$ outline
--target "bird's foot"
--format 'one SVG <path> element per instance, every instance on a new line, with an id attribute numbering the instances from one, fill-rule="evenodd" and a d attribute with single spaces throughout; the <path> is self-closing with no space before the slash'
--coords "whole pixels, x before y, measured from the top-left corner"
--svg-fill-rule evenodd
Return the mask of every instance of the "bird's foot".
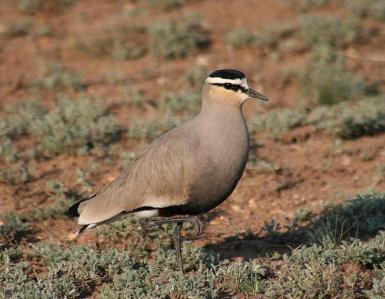
<path id="1" fill-rule="evenodd" d="M 165 218 L 167 217 L 161 218 L 143 218 L 139 220 L 139 224 L 145 229 L 156 226 L 164 224 L 177 223 L 174 229 L 173 238 L 177 258 L 177 262 L 180 272 L 184 273 L 181 249 L 181 245 L 184 238 L 181 238 L 180 233 L 184 222 L 189 222 L 194 226 L 192 234 L 193 238 L 197 238 L 204 230 L 204 224 L 202 220 L 197 216 L 174 216 L 176 217 Z"/>

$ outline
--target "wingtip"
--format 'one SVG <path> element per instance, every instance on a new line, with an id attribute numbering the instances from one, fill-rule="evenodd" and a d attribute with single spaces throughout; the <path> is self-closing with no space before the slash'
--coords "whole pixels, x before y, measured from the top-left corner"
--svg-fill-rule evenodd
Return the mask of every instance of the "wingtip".
<path id="1" fill-rule="evenodd" d="M 65 214 L 69 217 L 73 218 L 75 217 L 79 217 L 80 213 L 79 215 L 78 208 L 81 202 L 82 201 L 80 201 L 78 202 L 73 205 L 67 210 Z"/>

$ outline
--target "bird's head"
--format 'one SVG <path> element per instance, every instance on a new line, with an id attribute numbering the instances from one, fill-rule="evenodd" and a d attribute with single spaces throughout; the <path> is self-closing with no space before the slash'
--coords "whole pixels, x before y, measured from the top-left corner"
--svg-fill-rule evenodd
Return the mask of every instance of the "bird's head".
<path id="1" fill-rule="evenodd" d="M 232 69 L 223 69 L 221 70 L 217 70 L 211 73 L 206 80 L 203 89 L 204 95 L 207 99 L 215 101 L 219 101 L 235 106 L 240 106 L 248 99 L 252 98 L 261 100 L 268 101 L 267 97 L 257 92 L 249 87 L 247 81 L 246 76 L 240 71 Z"/>

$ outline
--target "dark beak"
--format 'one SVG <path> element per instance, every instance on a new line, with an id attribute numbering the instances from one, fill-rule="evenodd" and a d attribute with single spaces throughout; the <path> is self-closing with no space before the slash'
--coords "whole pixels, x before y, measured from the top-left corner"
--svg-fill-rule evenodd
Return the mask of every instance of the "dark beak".
<path id="1" fill-rule="evenodd" d="M 251 97 L 252 98 L 259 99 L 265 101 L 269 101 L 269 99 L 265 96 L 261 94 L 250 88 L 247 91 L 247 95 Z"/>

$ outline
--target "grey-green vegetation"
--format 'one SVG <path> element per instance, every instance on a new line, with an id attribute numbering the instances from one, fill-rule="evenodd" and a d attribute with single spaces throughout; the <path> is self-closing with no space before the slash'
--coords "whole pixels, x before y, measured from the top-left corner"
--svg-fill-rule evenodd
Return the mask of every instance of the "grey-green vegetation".
<path id="1" fill-rule="evenodd" d="M 169 119 L 165 122 L 161 122 L 157 119 L 143 120 L 136 119 L 138 120 L 133 120 L 132 124 L 129 126 L 128 131 L 127 137 L 132 139 L 143 140 L 152 140 L 154 139 L 163 133 L 169 130 L 173 127 L 177 125 L 177 120 L 173 119 Z"/>
<path id="2" fill-rule="evenodd" d="M 236 28 L 232 30 L 227 34 L 227 43 L 233 48 L 243 48 L 252 44 L 255 40 L 255 36 L 252 32 L 245 28 Z"/>
<path id="3" fill-rule="evenodd" d="M 169 11 L 181 7 L 191 0 L 146 0 L 144 1 L 150 4 L 150 5 L 158 8 L 158 7 L 166 11 Z"/>
<path id="4" fill-rule="evenodd" d="M 306 11 L 312 9 L 320 8 L 325 6 L 329 4 L 330 2 L 330 0 L 283 0 L 282 2 L 289 5 L 297 10 L 304 11 Z"/>
<path id="5" fill-rule="evenodd" d="M 81 196 L 77 190 L 71 189 L 63 185 L 63 183 L 59 181 L 48 181 L 46 184 L 47 193 L 49 194 L 47 201 L 48 205 L 43 208 L 32 208 L 32 209 L 28 216 L 29 219 L 38 220 L 40 221 L 48 219 L 58 218 L 62 218 L 66 217 L 66 212 L 73 202 L 81 199 Z"/>
<path id="6" fill-rule="evenodd" d="M 32 14 L 37 13 L 41 11 L 51 10 L 55 9 L 61 11 L 73 5 L 79 1 L 77 0 L 16 0 L 15 3 L 16 4 L 19 11 L 26 14 Z"/>
<path id="7" fill-rule="evenodd" d="M 144 27 L 135 25 L 121 25 L 110 28 L 100 35 L 90 36 L 77 42 L 77 48 L 83 51 L 91 54 L 97 57 L 104 56 L 109 56 L 116 60 L 130 60 L 139 58 L 146 54 L 147 50 L 147 41 L 146 30 Z"/>
<path id="8" fill-rule="evenodd" d="M 370 89 L 365 81 L 361 76 L 346 69 L 345 65 L 343 61 L 334 61 L 329 64 L 321 59 L 320 61 L 308 64 L 300 75 L 301 86 L 304 94 L 310 102 L 312 101 L 322 105 L 331 105 L 343 101 L 360 99 L 367 93 L 369 93 Z"/>
<path id="9" fill-rule="evenodd" d="M 60 99 L 52 109 L 47 109 L 38 100 L 32 101 L 27 100 L 6 108 L 8 112 L 7 116 L 3 119 L 1 139 L 7 144 L 10 140 L 15 140 L 24 135 L 29 135 L 35 137 L 35 143 L 34 147 L 24 153 L 30 155 L 37 155 L 49 157 L 64 153 L 77 153 L 90 151 L 97 146 L 105 146 L 119 139 L 122 131 L 116 119 L 97 99 L 83 98 L 80 100 L 74 100 L 65 97 Z M 6 158 L 13 149 L 11 145 L 8 144 L 8 147 L 2 147 Z"/>
<path id="10" fill-rule="evenodd" d="M 327 17 L 311 15 L 306 15 L 302 20 L 300 27 L 301 27 L 301 35 L 306 44 L 311 47 L 324 44 L 328 44 L 335 47 L 343 47 L 353 42 L 357 41 L 360 37 L 360 26 L 351 19 L 343 19 L 339 17 Z"/>
<path id="11" fill-rule="evenodd" d="M 182 58 L 200 49 L 208 47 L 210 43 L 208 32 L 201 24 L 200 17 L 193 15 L 188 15 L 177 21 L 157 21 L 151 24 L 148 29 L 149 35 L 149 50 L 151 55 L 160 58 L 169 59 Z"/>
<path id="12" fill-rule="evenodd" d="M 208 71 L 207 67 L 198 65 L 192 68 L 187 72 L 185 76 L 185 80 L 188 85 L 195 90 L 197 90 L 200 92 L 205 80 L 209 74 L 209 69 Z"/>
<path id="13" fill-rule="evenodd" d="M 69 89 L 80 90 L 86 87 L 83 77 L 80 73 L 71 70 L 59 63 L 53 62 L 44 62 L 41 64 L 42 72 L 41 77 L 31 83 L 31 87 L 35 87 L 47 89 L 57 91 L 64 89 Z"/>
<path id="14" fill-rule="evenodd" d="M 382 288 L 385 275 L 385 221 L 385 195 L 381 193 L 371 193 L 359 194 L 343 205 L 328 206 L 319 216 L 302 212 L 290 226 L 275 232 L 274 228 L 263 237 L 248 234 L 247 238 L 265 238 L 278 244 L 292 244 L 295 248 L 291 250 L 287 247 L 283 252 L 271 252 L 265 257 L 237 262 L 225 259 L 208 249 L 199 249 L 186 242 L 183 246 L 187 275 L 183 277 L 178 271 L 175 258 L 167 236 L 171 231 L 171 226 L 147 232 L 138 232 L 131 218 L 114 223 L 114 229 L 103 228 L 99 231 L 100 237 L 107 236 L 111 242 L 115 239 L 127 238 L 128 250 L 111 249 L 110 245 L 97 249 L 86 246 L 63 246 L 34 241 L 28 246 L 20 246 L 26 238 L 30 237 L 31 232 L 24 220 L 13 214 L 6 215 L 4 225 L 0 227 L 0 236 L 3 241 L 3 248 L 0 252 L 0 280 L 3 286 L 0 291 L 2 297 L 11 297 L 16 295 L 21 298 L 33 297 L 56 298 L 60 297 L 77 298 L 94 296 L 102 298 L 159 298 L 182 297 L 209 298 L 228 297 L 241 294 L 248 296 L 264 295 L 270 298 L 294 297 L 353 297 L 358 295 L 373 298 L 380 298 L 384 294 Z M 156 248 L 143 245 L 155 238 L 160 245 Z"/>
<path id="15" fill-rule="evenodd" d="M 191 115 L 197 113 L 201 106 L 201 98 L 200 94 L 184 90 L 180 91 L 182 92 L 176 93 L 166 93 L 163 97 L 160 106 L 161 109 L 166 112 L 170 112 L 174 113 L 179 112 L 183 112 Z"/>
<path id="16" fill-rule="evenodd" d="M 385 21 L 385 2 L 381 0 L 340 0 L 340 2 L 346 9 L 350 11 L 354 14 L 362 18 L 373 18 L 381 21 Z"/>
<path id="17" fill-rule="evenodd" d="M 0 38 L 4 37 L 5 38 L 14 38 L 19 37 L 26 36 L 30 34 L 32 30 L 34 25 L 33 21 L 29 18 L 20 18 L 19 20 L 11 21 L 6 24 L 4 29 L 0 33 Z"/>
<path id="18" fill-rule="evenodd" d="M 383 96 L 366 98 L 353 104 L 348 102 L 343 102 L 337 105 L 329 107 L 301 108 L 289 108 L 279 111 L 266 113 L 255 118 L 250 121 L 250 129 L 255 132 L 268 131 L 277 137 L 292 128 L 303 126 L 311 126 L 318 130 L 325 130 L 336 136 L 346 139 L 351 139 L 383 133 L 385 132 L 385 100 Z"/>

